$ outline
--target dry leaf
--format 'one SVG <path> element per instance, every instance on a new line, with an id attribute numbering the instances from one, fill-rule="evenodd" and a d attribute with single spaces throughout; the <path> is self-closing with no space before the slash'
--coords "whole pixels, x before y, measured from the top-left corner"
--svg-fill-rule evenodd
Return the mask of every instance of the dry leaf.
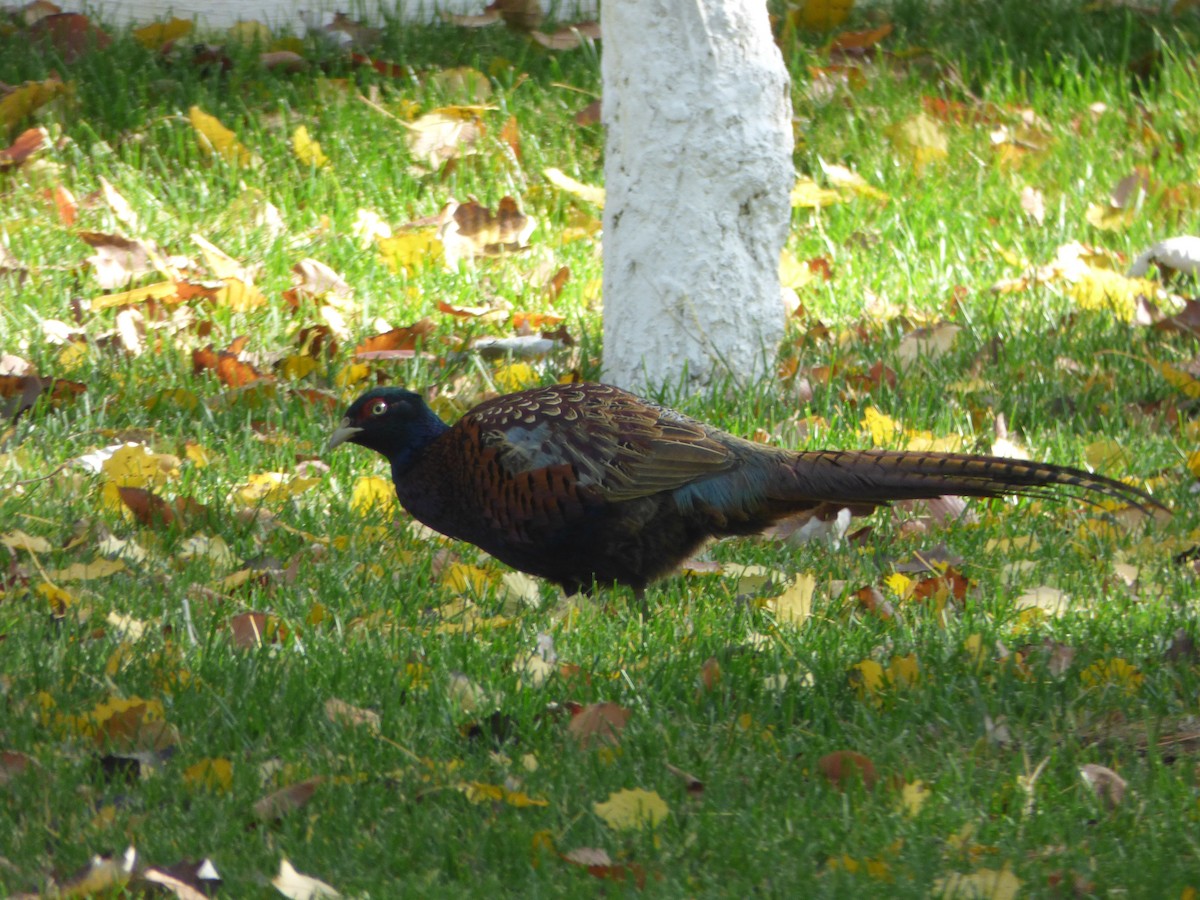
<path id="1" fill-rule="evenodd" d="M 1123 802 L 1127 788 L 1127 781 L 1110 768 L 1097 764 L 1089 763 L 1083 765 L 1080 769 L 1080 774 L 1084 780 L 1109 810 L 1114 809 Z"/>
<path id="2" fill-rule="evenodd" d="M 300 873 L 284 858 L 280 863 L 279 874 L 270 882 L 282 894 L 292 900 L 320 900 L 320 898 L 337 898 L 342 895 L 329 885 L 313 877 Z"/>
<path id="3" fill-rule="evenodd" d="M 830 753 L 821 757 L 817 762 L 818 771 L 838 789 L 843 791 L 851 781 L 861 781 L 868 790 L 874 786 L 878 779 L 874 764 L 868 757 L 855 751 L 845 750 Z"/>
<path id="4" fill-rule="evenodd" d="M 601 745 L 615 746 L 619 743 L 620 733 L 626 725 L 631 715 L 630 711 L 613 702 L 600 702 L 583 707 L 579 712 L 575 714 L 568 725 L 568 733 L 582 748 L 586 749 Z"/>
<path id="5" fill-rule="evenodd" d="M 257 819 L 264 822 L 274 821 L 304 807 L 311 799 L 320 785 L 325 781 L 324 777 L 318 776 L 313 778 L 287 786 L 262 798 L 255 803 L 253 809 Z"/>
<path id="6" fill-rule="evenodd" d="M 638 789 L 624 789 L 610 794 L 607 801 L 594 803 L 593 810 L 611 829 L 622 831 L 656 827 L 669 813 L 669 807 L 657 792 Z"/>

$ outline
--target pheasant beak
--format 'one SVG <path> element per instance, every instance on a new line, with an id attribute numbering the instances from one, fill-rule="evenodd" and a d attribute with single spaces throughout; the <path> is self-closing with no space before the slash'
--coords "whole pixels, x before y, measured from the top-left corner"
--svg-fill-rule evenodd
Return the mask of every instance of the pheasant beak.
<path id="1" fill-rule="evenodd" d="M 365 429 L 351 425 L 349 418 L 343 418 L 339 426 L 330 436 L 327 446 L 327 451 L 331 451 L 343 443 L 348 441 L 352 441 L 356 435 Z"/>

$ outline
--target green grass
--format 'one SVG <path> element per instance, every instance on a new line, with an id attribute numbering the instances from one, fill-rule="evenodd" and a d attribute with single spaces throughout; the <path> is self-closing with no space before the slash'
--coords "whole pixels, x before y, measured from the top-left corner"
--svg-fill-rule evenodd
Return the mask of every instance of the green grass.
<path id="1" fill-rule="evenodd" d="M 825 256 L 835 275 L 799 291 L 809 316 L 790 330 L 785 354 L 812 383 L 804 403 L 792 378 L 674 401 L 730 431 L 793 442 L 806 415 L 812 445 L 867 447 L 866 407 L 986 453 L 997 413 L 1036 457 L 1082 466 L 1104 438 L 1126 451 L 1102 471 L 1149 487 L 1176 512 L 1171 521 L 1123 530 L 1099 510 L 1029 501 L 973 505 L 979 522 L 914 531 L 914 513 L 876 514 L 864 539 L 837 547 L 734 540 L 711 547 L 709 558 L 776 572 L 775 587 L 745 588 L 734 574 L 671 578 L 652 589 L 648 622 L 620 590 L 595 603 L 568 603 L 542 585 L 540 607 L 507 601 L 496 588 L 504 568 L 470 547 L 413 536 L 404 515 L 349 506 L 360 476 L 387 476 L 382 461 L 353 448 L 326 457 L 323 443 L 341 412 L 301 399 L 284 379 L 275 393 L 235 392 L 192 370 L 191 349 L 248 335 L 259 366 L 296 352 L 298 329 L 319 322 L 315 303 L 291 313 L 279 298 L 302 257 L 331 265 L 355 290 L 350 339 L 297 386 L 321 388 L 347 404 L 366 383 L 340 385 L 357 339 L 430 315 L 434 358 L 373 363 L 371 378 L 439 387 L 450 406 L 481 398 L 500 366 L 454 353 L 465 333 L 510 334 L 506 325 L 469 326 L 436 310 L 437 301 L 561 313 L 578 345 L 538 364 L 537 378 L 599 374 L 598 245 L 560 238 L 581 209 L 542 178 L 546 166 L 601 184 L 603 134 L 571 119 L 600 89 L 596 52 L 547 53 L 511 32 L 389 25 L 374 56 L 411 65 L 413 78 L 390 80 L 309 44 L 307 73 L 265 73 L 251 51 L 235 51 L 227 71 L 149 52 L 126 36 L 72 64 L 29 48 L 19 33 L 0 36 L 0 82 L 62 76 L 74 89 L 15 127 L 45 124 L 56 143 L 33 163 L 0 172 L 0 238 L 28 273 L 0 277 L 0 350 L 27 358 L 41 375 L 84 383 L 80 397 L 0 425 L 0 535 L 19 529 L 50 542 L 50 552 L 0 551 L 0 748 L 30 755 L 37 766 L 0 784 L 0 894 L 36 890 L 132 843 L 148 865 L 212 857 L 231 897 L 275 896 L 268 884 L 282 857 L 352 897 L 637 894 L 632 882 L 602 881 L 548 849 L 603 848 L 622 873 L 644 872 L 647 894 L 670 896 L 927 896 L 954 873 L 1011 869 L 1026 896 L 1086 894 L 1173 898 L 1197 888 L 1197 656 L 1165 653 L 1177 629 L 1196 637 L 1196 574 L 1184 555 L 1195 542 L 1196 402 L 1166 383 L 1150 362 L 1184 366 L 1196 356 L 1195 339 L 1131 325 L 1109 312 L 1080 309 L 1061 280 L 1004 295 L 989 288 L 1020 273 L 1006 253 L 1042 266 L 1071 240 L 1130 256 L 1161 237 L 1196 232 L 1196 208 L 1147 205 L 1123 231 L 1096 231 L 1084 214 L 1136 167 L 1166 188 L 1194 184 L 1200 168 L 1196 22 L 1064 4 L 897 4 L 887 49 L 926 51 L 892 61 L 828 103 L 808 95 L 809 66 L 826 65 L 821 34 L 786 42 L 797 120 L 797 171 L 821 179 L 820 160 L 852 166 L 890 199 L 853 198 L 820 211 L 797 210 L 789 248 L 799 260 Z M 193 232 L 250 266 L 271 305 L 247 314 L 191 303 L 197 322 L 134 359 L 102 339 L 117 313 L 74 304 L 100 295 L 75 232 L 119 227 L 98 192 L 101 177 L 117 187 L 163 250 L 198 257 Z M 397 226 L 472 195 L 492 206 L 512 193 L 539 222 L 531 251 L 449 274 L 435 264 L 398 275 L 351 234 L 360 207 Z M 424 78 L 449 66 L 474 66 L 492 79 L 483 150 L 444 176 L 412 176 L 403 126 L 357 99 L 365 93 L 399 117 L 455 102 Z M 182 460 L 156 491 L 208 507 L 171 528 L 141 526 L 102 501 L 103 480 L 69 461 L 125 438 Z M 111 774 L 82 717 L 121 697 L 156 701 L 179 739 L 142 777 Z M 970 92 L 999 110 L 992 125 L 944 124 L 950 156 L 918 172 L 892 149 L 884 129 L 919 112 L 926 96 L 967 103 Z M 886 583 L 901 562 L 945 544 L 972 585 L 965 603 L 903 600 Z M 618 748 L 582 748 L 567 734 L 565 704 L 604 701 L 631 712 Z M 671 811 L 655 830 L 614 831 L 593 805 L 632 787 L 658 792 Z M 263 163 L 240 170 L 204 156 L 186 117 L 192 104 L 221 119 Z M 987 133 L 1036 112 L 1047 148 L 1010 167 L 997 160 Z M 763 603 L 799 572 L 818 582 L 814 613 L 800 628 L 776 623 Z M 945 318 L 962 327 L 949 353 L 903 366 L 897 348 L 913 325 Z M 296 471 L 313 460 L 314 486 L 253 505 L 234 496 L 252 474 Z M 146 551 L 113 576 L 74 582 L 55 572 L 100 555 L 114 536 Z M 837 788 L 818 773 L 821 757 L 842 749 L 867 755 L 881 783 Z M 277 788 L 323 777 L 310 802 L 276 821 L 259 821 L 253 804 Z M 543 633 L 577 672 L 534 687 L 519 669 Z M 484 569 L 489 584 L 461 616 L 441 570 L 446 557 Z M 258 649 L 234 647 L 233 616 L 265 612 L 287 636 Z M 917 683 L 864 690 L 856 666 L 914 657 Z M 1042 584 L 1069 593 L 1076 608 L 1058 619 L 1021 614 L 1015 599 Z M 1089 761 L 1118 770 L 1130 792 L 1109 811 L 1079 778 Z M 75 321 L 91 342 L 74 359 L 44 337 L 42 320 Z M 471 803 L 463 784 L 506 785 L 546 804 Z M 315 171 L 292 155 L 290 134 L 303 123 L 332 161 Z M 379 733 L 327 719 L 330 698 L 378 713 Z M 75 228 L 61 226 L 45 193 L 61 183 L 83 201 Z M 186 774 L 207 759 L 232 763 L 232 782 L 209 791 Z M 539 290 L 548 262 L 573 274 L 555 306 Z M 1045 193 L 1046 223 L 1030 224 L 1018 206 L 1025 185 Z M 224 540 L 234 560 L 185 553 L 195 535 Z M 498 132 L 514 115 L 522 138 L 518 164 L 499 150 Z M 899 614 L 884 619 L 853 597 L 876 586 Z M 900 787 L 921 781 L 931 793 L 918 812 L 904 811 Z M 897 371 L 895 386 L 861 382 L 877 360 Z M 1134 682 L 1096 676 L 1118 659 L 1137 669 Z M 279 233 L 254 223 L 265 202 L 282 215 Z M 901 318 L 864 314 L 870 297 L 903 309 Z M 667 763 L 698 776 L 704 791 L 692 797 Z M 120 615 L 147 626 L 138 641 L 123 638 Z M 146 398 L 169 388 L 187 397 L 149 408 Z M 700 673 L 715 657 L 721 679 L 706 691 Z M 1117 562 L 1138 567 L 1135 589 L 1118 578 Z M 187 457 L 188 441 L 212 454 L 205 467 Z M 47 584 L 68 592 L 66 607 L 47 600 Z M 994 544 L 1033 537 L 1026 550 Z"/>

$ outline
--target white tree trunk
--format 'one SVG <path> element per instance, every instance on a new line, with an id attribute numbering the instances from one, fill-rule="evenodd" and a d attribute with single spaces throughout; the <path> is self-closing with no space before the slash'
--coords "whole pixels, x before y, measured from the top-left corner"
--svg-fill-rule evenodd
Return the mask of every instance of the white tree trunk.
<path id="1" fill-rule="evenodd" d="M 771 34 L 764 0 L 610 0 L 602 5 L 603 55 L 603 115 L 607 130 L 605 173 L 607 197 L 604 215 L 604 373 L 607 381 L 636 390 L 673 386 L 692 389 L 728 375 L 741 385 L 768 372 L 786 323 L 777 268 L 789 225 L 789 191 L 793 182 L 791 113 L 787 73 Z"/>

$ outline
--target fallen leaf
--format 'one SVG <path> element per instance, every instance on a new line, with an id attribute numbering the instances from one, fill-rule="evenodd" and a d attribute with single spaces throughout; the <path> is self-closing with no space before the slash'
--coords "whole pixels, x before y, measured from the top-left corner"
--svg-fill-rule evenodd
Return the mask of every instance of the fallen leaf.
<path id="1" fill-rule="evenodd" d="M 313 778 L 284 787 L 258 800 L 253 807 L 255 817 L 261 822 L 272 822 L 304 807 L 314 795 L 317 789 L 326 780 L 321 775 Z"/>
<path id="2" fill-rule="evenodd" d="M 949 900 L 966 900 L 971 897 L 977 900 L 1015 900 L 1024 882 L 1013 874 L 1009 865 L 1005 864 L 1001 870 L 982 868 L 969 873 L 954 873 L 935 880 L 932 895 Z"/>
<path id="3" fill-rule="evenodd" d="M 197 134 L 201 148 L 204 152 L 221 157 L 227 162 L 238 167 L 252 167 L 258 164 L 257 158 L 237 139 L 235 134 L 221 123 L 219 119 L 205 112 L 197 106 L 191 106 L 188 113 L 189 120 Z"/>
<path id="4" fill-rule="evenodd" d="M 617 746 L 622 731 L 630 718 L 630 711 L 613 702 L 601 702 L 588 705 L 575 714 L 568 725 L 567 732 L 582 748 L 586 749 L 601 745 Z"/>
<path id="5" fill-rule="evenodd" d="M 624 789 L 610 794 L 607 801 L 593 803 L 593 810 L 611 829 L 622 831 L 656 827 L 669 813 L 669 807 L 657 792 L 638 789 Z"/>
<path id="6" fill-rule="evenodd" d="M 286 859 L 281 859 L 279 873 L 270 883 L 282 894 L 292 900 L 320 900 L 320 898 L 337 898 L 342 895 L 329 885 L 315 878 L 298 872 Z"/>
<path id="7" fill-rule="evenodd" d="M 868 757 L 855 751 L 843 750 L 830 753 L 823 756 L 817 762 L 818 772 L 840 790 L 844 790 L 851 781 L 860 781 L 869 791 L 879 779 L 874 765 Z"/>
<path id="8" fill-rule="evenodd" d="M 1102 765 L 1091 763 L 1087 763 L 1080 767 L 1080 774 L 1083 779 L 1109 810 L 1114 809 L 1123 802 L 1127 788 L 1127 782 L 1113 770 Z"/>

